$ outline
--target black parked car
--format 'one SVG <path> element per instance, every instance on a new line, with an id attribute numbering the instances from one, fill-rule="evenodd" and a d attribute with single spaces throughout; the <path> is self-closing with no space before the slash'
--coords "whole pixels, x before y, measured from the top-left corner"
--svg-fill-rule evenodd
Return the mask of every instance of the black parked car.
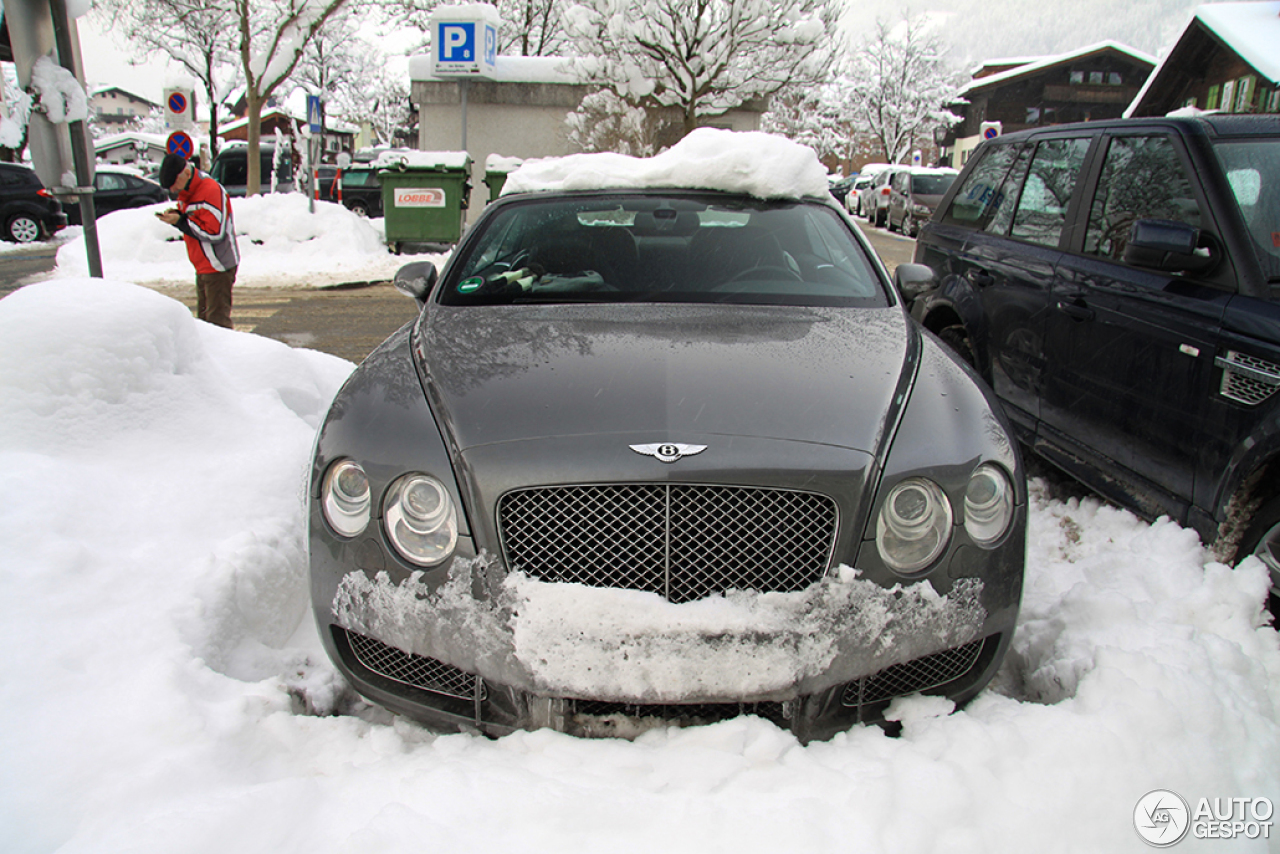
<path id="1" fill-rule="evenodd" d="M 95 190 L 94 197 L 95 215 L 99 218 L 115 211 L 165 202 L 169 200 L 168 192 L 154 181 L 144 178 L 126 169 L 116 169 L 101 165 L 96 167 L 94 179 Z M 70 224 L 81 224 L 79 202 L 64 206 Z"/>
<path id="2" fill-rule="evenodd" d="M 968 701 L 994 676 L 1015 627 L 1025 558 L 1025 483 L 1013 441 L 987 392 L 948 351 L 912 324 L 869 246 L 831 197 L 758 199 L 739 192 L 643 188 L 513 193 L 489 205 L 438 276 L 429 262 L 406 266 L 396 284 L 419 299 L 422 313 L 371 354 L 338 394 L 319 434 L 309 493 L 312 605 L 327 651 L 346 678 L 370 700 L 439 728 L 472 728 L 492 734 L 544 726 L 580 735 L 633 734 L 653 726 L 759 714 L 809 740 L 881 717 L 892 698 L 922 692 Z"/>
<path id="3" fill-rule="evenodd" d="M 29 243 L 49 236 L 65 227 L 68 221 L 60 203 L 42 184 L 35 172 L 30 168 L 16 164 L 0 163 L 0 224 L 3 228 L 2 238 L 11 242 Z"/>
<path id="4" fill-rule="evenodd" d="M 917 242 L 916 259 L 936 271 L 935 287 L 909 287 L 913 316 L 970 360 L 995 389 L 1024 444 L 1105 496 L 1149 517 L 1165 515 L 1194 528 L 1224 561 L 1255 552 L 1272 568 L 1273 590 L 1280 590 L 1280 225 L 1280 117 L 1215 115 L 1198 118 L 1125 120 L 1050 127 L 1003 136 L 977 150 Z"/>
<path id="5" fill-rule="evenodd" d="M 381 185 L 378 180 L 375 169 L 363 166 L 354 166 L 342 171 L 342 204 L 359 215 L 370 217 L 380 217 L 384 215 Z"/>

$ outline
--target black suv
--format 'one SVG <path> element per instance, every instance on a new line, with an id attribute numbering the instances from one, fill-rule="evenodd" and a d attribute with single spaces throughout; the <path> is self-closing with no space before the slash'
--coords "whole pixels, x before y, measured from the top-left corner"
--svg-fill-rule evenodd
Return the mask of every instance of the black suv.
<path id="1" fill-rule="evenodd" d="M 44 187 L 34 171 L 28 167 L 9 163 L 0 163 L 0 225 L 3 229 L 0 237 L 11 242 L 29 243 L 51 235 L 67 225 L 67 218 L 59 201 Z"/>
<path id="2" fill-rule="evenodd" d="M 978 148 L 920 235 L 914 260 L 933 269 L 902 271 L 898 283 L 916 319 L 958 351 L 993 386 L 1024 444 L 1092 489 L 1150 519 L 1163 514 L 1195 529 L 1223 561 L 1254 552 L 1270 566 L 1274 593 L 1280 590 L 1280 209 L 1280 116 L 1211 115 L 1196 118 L 1120 120 L 1048 127 L 1003 136 Z"/>

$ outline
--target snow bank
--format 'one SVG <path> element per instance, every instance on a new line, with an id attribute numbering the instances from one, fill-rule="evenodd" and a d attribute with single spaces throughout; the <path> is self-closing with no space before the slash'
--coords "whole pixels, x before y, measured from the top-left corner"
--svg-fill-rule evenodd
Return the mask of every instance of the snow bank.
<path id="1" fill-rule="evenodd" d="M 383 220 L 362 218 L 336 203 L 316 201 L 314 214 L 309 212 L 305 194 L 287 193 L 232 199 L 232 207 L 241 259 L 236 285 L 243 287 L 312 287 L 354 282 L 389 280 L 406 259 L 390 254 L 384 242 Z M 98 234 L 104 275 L 115 280 L 149 284 L 191 284 L 195 277 L 180 232 L 158 220 L 154 214 L 173 205 L 172 202 L 115 212 L 98 219 Z M 58 251 L 55 278 L 80 278 L 88 276 L 88 263 L 82 238 L 64 243 Z"/>
<path id="2" fill-rule="evenodd" d="M 1280 642 L 1260 616 L 1267 575 L 1255 560 L 1234 571 L 1210 562 L 1193 534 L 1165 521 L 1152 526 L 1092 500 L 1060 502 L 1033 488 L 1028 575 L 1020 631 L 997 685 L 960 712 L 934 697 L 896 702 L 901 738 L 863 727 L 808 746 L 754 717 L 696 729 L 651 731 L 634 742 L 579 740 L 543 730 L 490 740 L 471 735 L 437 736 L 352 698 L 319 651 L 307 604 L 301 497 L 315 425 L 351 366 L 341 360 L 196 322 L 181 305 L 151 291 L 107 280 L 67 280 L 27 286 L 0 301 L 0 564 L 0 834 L 6 854 L 280 852 L 563 851 L 1127 852 L 1147 850 L 1134 832 L 1133 807 L 1153 788 L 1170 788 L 1186 798 L 1280 797 Z M 1178 851 L 1267 851 L 1268 841 L 1186 839 Z"/>
<path id="3" fill-rule="evenodd" d="M 501 194 L 548 190 L 580 190 L 626 188 L 695 188 L 745 193 L 761 198 L 829 198 L 829 188 L 825 170 L 813 150 L 780 136 L 757 132 L 740 132 L 700 127 L 671 148 L 648 159 L 612 153 L 577 154 L 563 157 L 527 160 L 508 176 Z"/>

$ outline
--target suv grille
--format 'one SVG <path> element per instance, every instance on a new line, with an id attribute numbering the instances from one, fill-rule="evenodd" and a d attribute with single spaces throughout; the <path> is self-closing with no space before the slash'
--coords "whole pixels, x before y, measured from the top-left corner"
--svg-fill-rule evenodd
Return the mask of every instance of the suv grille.
<path id="1" fill-rule="evenodd" d="M 1220 393 L 1226 398 L 1248 405 L 1256 405 L 1265 401 L 1280 388 L 1280 367 L 1268 361 L 1229 350 L 1225 358 L 1217 358 L 1216 363 L 1224 369 Z"/>
<path id="2" fill-rule="evenodd" d="M 842 698 L 842 706 L 854 707 L 921 692 L 938 687 L 963 676 L 975 665 L 986 639 L 978 639 L 967 644 L 892 666 L 847 685 Z"/>
<path id="3" fill-rule="evenodd" d="M 357 660 L 367 669 L 394 681 L 426 691 L 464 700 L 485 699 L 485 683 L 478 677 L 439 660 L 405 652 L 368 636 L 334 627 L 335 632 L 343 631 Z"/>
<path id="4" fill-rule="evenodd" d="M 833 551 L 837 518 L 835 503 L 825 496 L 788 490 L 694 485 L 630 484 L 527 489 L 505 494 L 499 504 L 499 523 L 508 567 L 541 580 L 656 592 L 673 603 L 691 601 L 731 589 L 794 592 L 809 586 L 825 575 Z"/>

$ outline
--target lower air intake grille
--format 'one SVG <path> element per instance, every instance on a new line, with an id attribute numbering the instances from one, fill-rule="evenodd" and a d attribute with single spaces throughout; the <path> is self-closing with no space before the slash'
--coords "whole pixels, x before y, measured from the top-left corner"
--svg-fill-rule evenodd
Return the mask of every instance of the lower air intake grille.
<path id="1" fill-rule="evenodd" d="M 650 704 L 644 705 L 578 700 L 570 700 L 569 714 L 599 717 L 618 715 L 633 718 L 652 718 L 689 724 L 709 724 L 747 715 L 755 715 L 772 722 L 782 728 L 786 728 L 789 715 L 785 714 L 783 702 L 678 704 Z"/>
<path id="2" fill-rule="evenodd" d="M 359 633 L 346 631 L 345 635 L 357 660 L 367 669 L 394 681 L 426 691 L 464 700 L 474 700 L 479 689 L 479 698 L 484 699 L 485 688 L 483 680 L 458 668 L 435 659 L 405 652 Z"/>
<path id="3" fill-rule="evenodd" d="M 821 579 L 829 565 L 838 521 L 834 502 L 825 496 L 788 490 L 694 485 L 628 484 L 527 489 L 509 493 L 500 500 L 498 514 L 507 565 L 541 580 L 656 592 L 674 603 L 692 601 L 730 589 L 795 592 Z"/>
<path id="4" fill-rule="evenodd" d="M 842 697 L 842 706 L 853 707 L 874 703 L 900 696 L 905 696 L 938 687 L 963 676 L 975 665 L 986 639 L 978 639 L 963 646 L 946 650 L 890 667 L 847 685 Z"/>

